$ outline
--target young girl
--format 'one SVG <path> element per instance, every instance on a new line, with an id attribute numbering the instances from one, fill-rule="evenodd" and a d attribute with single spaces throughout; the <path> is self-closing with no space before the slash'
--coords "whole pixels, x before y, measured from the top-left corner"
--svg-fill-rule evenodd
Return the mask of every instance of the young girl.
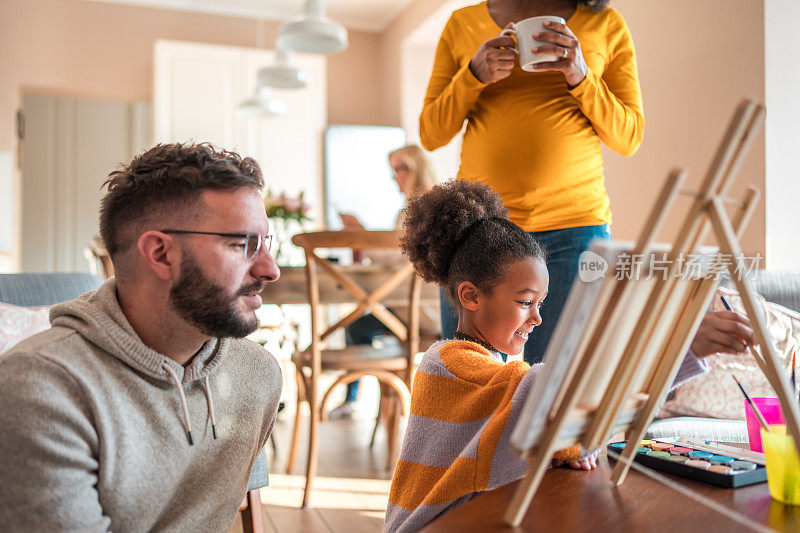
<path id="1" fill-rule="evenodd" d="M 527 233 L 508 220 L 507 212 L 498 195 L 485 185 L 460 180 L 437 186 L 424 194 L 409 199 L 400 246 L 422 278 L 439 284 L 449 295 L 458 310 L 458 328 L 454 339 L 440 340 L 427 350 L 415 375 L 408 426 L 392 482 L 385 522 L 385 531 L 416 531 L 443 513 L 474 497 L 478 493 L 496 488 L 525 476 L 529 462 L 513 453 L 508 440 L 540 366 L 517 361 L 504 363 L 501 354 L 519 354 L 532 330 L 541 323 L 540 310 L 547 296 L 549 277 L 543 248 Z M 573 468 L 595 469 L 598 450 L 588 453 L 577 446 L 557 452 L 554 463 L 567 461 Z M 703 372 L 696 358 L 686 358 L 681 376 Z"/>

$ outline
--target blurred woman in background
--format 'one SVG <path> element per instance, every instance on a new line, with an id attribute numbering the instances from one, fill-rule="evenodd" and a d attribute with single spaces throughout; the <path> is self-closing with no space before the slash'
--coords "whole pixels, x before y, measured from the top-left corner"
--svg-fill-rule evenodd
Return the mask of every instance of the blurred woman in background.
<path id="1" fill-rule="evenodd" d="M 406 198 L 428 190 L 438 182 L 423 149 L 417 145 L 407 145 L 390 152 L 388 156 L 388 161 L 399 189 Z M 367 314 L 346 328 L 346 341 L 348 345 L 371 344 L 375 337 L 391 334 L 384 324 L 371 314 Z M 329 419 L 352 417 L 356 410 L 355 402 L 359 384 L 359 380 L 348 383 L 345 401 L 329 413 Z M 401 256 L 393 251 L 387 253 L 380 251 L 364 251 L 354 250 L 354 261 L 368 259 L 373 262 L 385 264 L 401 261 Z M 353 214 L 339 213 L 345 230 L 366 229 Z M 400 231 L 404 218 L 404 208 L 399 212 L 395 225 L 395 230 Z"/>

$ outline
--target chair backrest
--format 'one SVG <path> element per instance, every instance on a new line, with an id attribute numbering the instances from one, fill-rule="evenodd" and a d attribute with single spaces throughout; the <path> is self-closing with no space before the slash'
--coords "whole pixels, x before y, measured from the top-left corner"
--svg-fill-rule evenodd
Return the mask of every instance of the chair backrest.
<path id="1" fill-rule="evenodd" d="M 114 267 L 110 257 L 99 235 L 95 235 L 86 246 L 84 250 L 84 254 L 89 263 L 92 274 L 101 275 L 104 279 L 108 279 L 114 275 Z M 98 270 L 98 263 L 100 267 Z"/>
<path id="2" fill-rule="evenodd" d="M 337 330 L 351 324 L 366 313 L 371 313 L 402 341 L 407 345 L 409 381 L 413 367 L 413 359 L 419 349 L 420 308 L 422 281 L 415 273 L 411 264 L 405 259 L 399 260 L 396 267 L 381 266 L 374 268 L 385 272 L 385 280 L 376 288 L 368 290 L 361 286 L 347 268 L 318 255 L 318 249 L 344 248 L 386 250 L 399 249 L 399 233 L 395 231 L 380 231 L 346 230 L 342 231 L 326 231 L 298 234 L 293 237 L 292 242 L 304 250 L 307 262 L 306 266 L 309 301 L 312 313 L 312 350 L 319 350 L 326 339 Z M 321 319 L 320 271 L 330 276 L 351 295 L 356 306 L 354 310 L 330 326 Z M 382 302 L 403 283 L 410 281 L 408 295 L 409 323 L 404 325 Z"/>

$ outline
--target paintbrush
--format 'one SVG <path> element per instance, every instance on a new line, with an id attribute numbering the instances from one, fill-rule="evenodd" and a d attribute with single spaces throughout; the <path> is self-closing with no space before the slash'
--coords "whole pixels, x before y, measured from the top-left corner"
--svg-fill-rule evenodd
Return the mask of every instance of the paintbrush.
<path id="1" fill-rule="evenodd" d="M 741 448 L 726 445 L 711 441 L 682 437 L 675 439 L 668 439 L 671 443 L 713 453 L 716 455 L 726 455 L 738 459 L 750 461 L 761 465 L 765 465 L 765 454 Z"/>
<path id="2" fill-rule="evenodd" d="M 760 353 L 756 351 L 755 347 L 748 343 L 745 343 L 747 348 L 749 349 L 754 358 L 756 358 L 763 363 L 763 358 Z M 720 295 L 720 298 L 726 310 L 735 312 L 730 305 L 724 296 Z M 741 340 L 744 342 L 742 338 Z"/>
<path id="3" fill-rule="evenodd" d="M 793 350 L 793 375 L 796 375 L 796 369 L 795 365 L 796 355 L 796 350 Z M 800 393 L 796 388 L 795 391 L 795 395 L 798 401 L 799 403 L 800 401 L 800 396 L 798 396 Z"/>
<path id="4" fill-rule="evenodd" d="M 746 400 L 755 414 L 761 425 L 765 431 L 770 432 L 769 427 L 765 419 L 759 409 L 734 374 L 732 376 L 738 386 L 745 397 Z"/>
<path id="5" fill-rule="evenodd" d="M 733 310 L 727 301 L 724 296 L 720 295 L 720 298 L 726 310 L 731 311 Z"/>

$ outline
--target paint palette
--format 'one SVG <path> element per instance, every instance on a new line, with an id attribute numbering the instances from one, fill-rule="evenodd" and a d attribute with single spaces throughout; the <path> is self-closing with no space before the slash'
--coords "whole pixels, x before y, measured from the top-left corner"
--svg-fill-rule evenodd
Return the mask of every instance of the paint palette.
<path id="1" fill-rule="evenodd" d="M 767 481 L 766 469 L 764 465 L 737 457 L 735 451 L 729 455 L 714 452 L 713 448 L 698 446 L 682 442 L 674 443 L 658 440 L 645 440 L 640 443 L 634 461 L 647 467 L 723 487 L 734 488 Z M 610 451 L 621 454 L 626 444 L 625 442 L 610 443 L 607 447 Z M 726 452 L 731 448 L 726 447 Z"/>

